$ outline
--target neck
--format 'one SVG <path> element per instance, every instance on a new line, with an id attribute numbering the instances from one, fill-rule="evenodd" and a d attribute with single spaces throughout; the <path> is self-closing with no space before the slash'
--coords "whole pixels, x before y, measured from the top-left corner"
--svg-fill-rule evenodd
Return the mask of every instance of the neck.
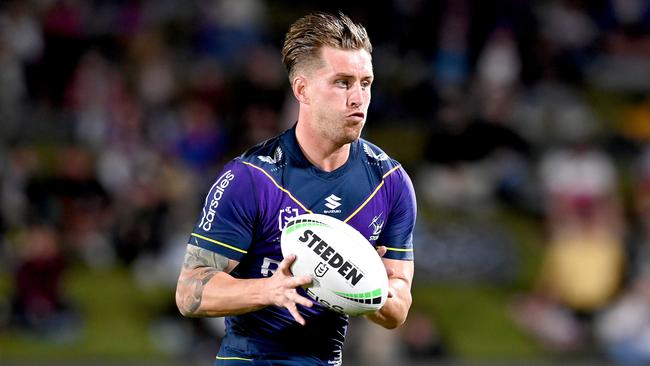
<path id="1" fill-rule="evenodd" d="M 330 172 L 335 170 L 343 165 L 347 162 L 350 152 L 351 145 L 349 143 L 342 145 L 327 140 L 318 135 L 314 129 L 309 126 L 303 121 L 299 121 L 296 127 L 296 138 L 302 152 L 309 162 L 320 169 L 326 172 Z"/>

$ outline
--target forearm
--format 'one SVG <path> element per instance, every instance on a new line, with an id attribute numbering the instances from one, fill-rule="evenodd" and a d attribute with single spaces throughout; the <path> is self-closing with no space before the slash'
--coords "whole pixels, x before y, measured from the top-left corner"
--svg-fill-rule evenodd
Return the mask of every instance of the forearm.
<path id="1" fill-rule="evenodd" d="M 182 274 L 179 279 L 176 294 L 176 300 L 179 310 L 184 316 L 193 317 L 209 316 L 214 317 L 239 314 L 257 310 L 268 305 L 268 300 L 265 295 L 264 286 L 265 279 L 239 279 L 232 277 L 230 274 L 208 267 L 194 269 Z"/>
<path id="2" fill-rule="evenodd" d="M 373 322 L 387 329 L 393 329 L 398 327 L 404 323 L 408 314 L 412 301 L 412 297 L 410 291 L 410 286 L 408 286 L 400 279 L 389 279 L 389 285 L 393 291 L 393 296 L 388 298 L 384 306 L 377 312 L 367 315 L 367 318 Z"/>
<path id="3" fill-rule="evenodd" d="M 310 284 L 312 280 L 310 276 L 293 277 L 290 268 L 295 259 L 295 255 L 289 255 L 282 260 L 274 274 L 270 277 L 255 279 L 237 279 L 229 274 L 239 263 L 218 254 L 190 244 L 187 248 L 183 266 L 180 273 L 175 296 L 178 309 L 185 316 L 191 317 L 236 315 L 257 310 L 269 305 L 280 306 L 286 308 L 297 322 L 304 325 L 305 321 L 297 309 L 297 305 L 308 307 L 314 305 L 311 301 L 297 293 L 296 288 Z"/>

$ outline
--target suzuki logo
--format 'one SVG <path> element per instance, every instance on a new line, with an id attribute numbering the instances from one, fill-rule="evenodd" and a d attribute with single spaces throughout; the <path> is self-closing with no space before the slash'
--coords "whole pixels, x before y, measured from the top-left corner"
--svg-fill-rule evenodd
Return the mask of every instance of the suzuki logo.
<path id="1" fill-rule="evenodd" d="M 332 194 L 324 200 L 326 201 L 325 205 L 326 207 L 332 210 L 333 210 L 337 208 L 342 204 L 338 201 L 341 201 L 341 198 L 333 194 Z"/>

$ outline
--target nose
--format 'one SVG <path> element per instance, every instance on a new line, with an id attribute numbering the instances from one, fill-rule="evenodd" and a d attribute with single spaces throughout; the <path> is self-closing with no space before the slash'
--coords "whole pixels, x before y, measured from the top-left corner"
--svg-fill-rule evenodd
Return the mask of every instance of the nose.
<path id="1" fill-rule="evenodd" d="M 355 84 L 352 88 L 349 89 L 348 102 L 348 106 L 352 108 L 358 108 L 363 104 L 364 100 L 364 96 L 362 88 L 359 84 Z"/>

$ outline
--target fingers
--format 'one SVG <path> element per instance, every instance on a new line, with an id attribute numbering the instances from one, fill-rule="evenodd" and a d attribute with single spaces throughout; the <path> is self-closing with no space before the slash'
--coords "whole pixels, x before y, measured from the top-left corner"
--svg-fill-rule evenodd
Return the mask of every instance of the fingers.
<path id="1" fill-rule="evenodd" d="M 308 275 L 305 275 L 301 276 L 291 277 L 289 280 L 289 286 L 293 288 L 300 287 L 307 285 L 312 283 L 312 277 Z"/>
<path id="2" fill-rule="evenodd" d="M 386 254 L 387 250 L 388 249 L 384 246 L 377 246 L 376 249 L 377 252 L 380 257 L 382 257 Z"/>
<path id="3" fill-rule="evenodd" d="M 290 300 L 305 307 L 309 307 L 308 308 L 313 306 L 313 302 L 310 300 L 296 293 L 297 294 L 294 294 Z"/>
<path id="4" fill-rule="evenodd" d="M 304 319 L 300 314 L 297 309 L 295 303 L 291 303 L 290 305 L 286 306 L 286 307 L 294 319 L 300 324 L 304 326 L 306 323 Z"/>
<path id="5" fill-rule="evenodd" d="M 297 294 L 294 289 L 293 293 L 287 295 L 288 304 L 284 306 L 290 313 L 292 316 L 299 324 L 304 325 L 306 324 L 306 322 L 299 312 L 297 308 L 297 304 L 307 307 L 312 307 L 313 303 L 308 299 L 298 294 Z"/>
<path id="6" fill-rule="evenodd" d="M 291 254 L 287 256 L 280 262 L 280 263 L 278 267 L 278 271 L 285 274 L 291 274 L 290 268 L 296 258 L 296 254 Z"/>

